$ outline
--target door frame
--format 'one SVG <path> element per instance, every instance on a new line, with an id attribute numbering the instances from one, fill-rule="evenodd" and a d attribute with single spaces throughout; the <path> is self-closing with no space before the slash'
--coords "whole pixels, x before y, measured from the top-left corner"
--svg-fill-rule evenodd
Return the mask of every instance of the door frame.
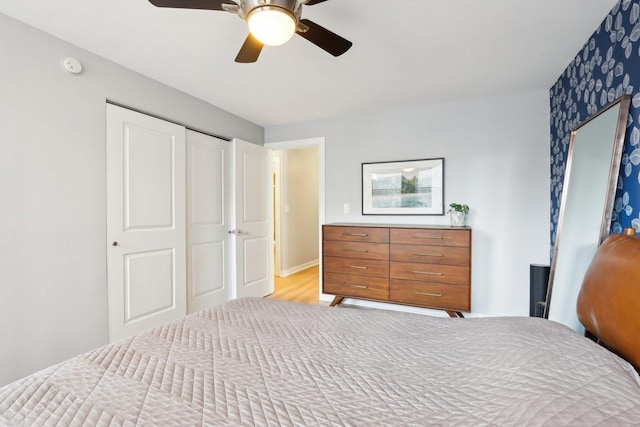
<path id="1" fill-rule="evenodd" d="M 281 155 L 276 156 L 275 153 L 282 150 L 272 150 L 274 154 L 273 157 L 273 178 L 274 176 L 273 192 L 274 214 L 273 212 L 274 230 L 274 276 L 280 276 L 282 271 L 281 264 L 280 232 L 280 226 L 281 214 L 280 210 L 281 196 Z"/>
<path id="2" fill-rule="evenodd" d="M 318 150 L 318 216 L 318 224 L 319 246 L 318 250 L 319 258 L 319 271 L 322 272 L 322 226 L 325 222 L 325 137 L 315 137 L 311 138 L 274 142 L 265 143 L 264 147 L 274 151 L 317 146 Z M 280 245 L 281 239 L 279 234 L 281 229 L 280 224 L 277 224 L 276 233 L 276 259 L 281 260 Z M 330 300 L 331 296 L 322 293 L 322 274 L 319 274 L 319 287 L 318 291 L 320 300 Z M 278 214 L 276 221 L 280 218 Z M 276 269 L 280 270 L 278 266 Z"/>

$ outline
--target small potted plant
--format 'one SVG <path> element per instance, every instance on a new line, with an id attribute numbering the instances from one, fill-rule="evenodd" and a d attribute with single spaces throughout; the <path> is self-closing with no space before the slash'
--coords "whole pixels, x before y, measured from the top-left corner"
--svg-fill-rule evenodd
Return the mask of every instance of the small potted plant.
<path id="1" fill-rule="evenodd" d="M 450 214 L 450 218 L 451 226 L 465 226 L 466 217 L 469 212 L 469 206 L 465 204 L 451 203 L 450 208 L 448 212 Z"/>

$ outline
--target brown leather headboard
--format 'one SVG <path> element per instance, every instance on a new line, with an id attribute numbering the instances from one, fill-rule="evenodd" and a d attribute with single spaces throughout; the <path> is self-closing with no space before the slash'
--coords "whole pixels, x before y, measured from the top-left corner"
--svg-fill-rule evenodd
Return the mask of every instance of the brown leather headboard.
<path id="1" fill-rule="evenodd" d="M 634 365 L 636 369 L 640 369 L 640 238 L 629 235 L 614 235 L 607 238 L 599 248 L 587 271 L 578 297 L 577 306 L 578 319 L 585 326 L 586 330 L 598 338 L 599 342 Z"/>

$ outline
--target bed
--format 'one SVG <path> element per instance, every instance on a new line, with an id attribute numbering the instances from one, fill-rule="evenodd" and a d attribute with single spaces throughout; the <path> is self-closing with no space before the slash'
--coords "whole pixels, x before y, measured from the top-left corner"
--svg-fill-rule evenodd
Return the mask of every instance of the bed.
<path id="1" fill-rule="evenodd" d="M 0 425 L 129 426 L 194 426 L 281 425 L 285 426 L 416 425 L 478 426 L 485 425 L 640 425 L 640 379 L 631 362 L 640 365 L 639 333 L 640 283 L 640 239 L 622 235 L 609 238 L 600 248 L 586 276 L 577 307 L 582 322 L 600 344 L 554 322 L 536 318 L 489 318 L 455 319 L 376 310 L 314 306 L 263 299 L 237 299 L 87 353 L 0 388 Z"/>

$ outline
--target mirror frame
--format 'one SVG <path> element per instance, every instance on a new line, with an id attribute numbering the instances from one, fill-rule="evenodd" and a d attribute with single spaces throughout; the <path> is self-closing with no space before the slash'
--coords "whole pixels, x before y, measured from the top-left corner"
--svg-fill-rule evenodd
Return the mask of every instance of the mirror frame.
<path id="1" fill-rule="evenodd" d="M 544 317 L 548 319 L 551 305 L 554 282 L 558 259 L 559 248 L 561 243 L 562 231 L 564 225 L 565 207 L 568 193 L 570 189 L 570 181 L 572 168 L 574 148 L 578 131 L 615 106 L 619 105 L 618 115 L 612 149 L 605 202 L 603 207 L 601 223 L 597 248 L 608 236 L 610 231 L 612 214 L 614 205 L 620 166 L 630 108 L 631 95 L 624 95 L 608 104 L 595 114 L 571 131 L 569 147 L 562 192 L 556 236 L 548 284 Z"/>

